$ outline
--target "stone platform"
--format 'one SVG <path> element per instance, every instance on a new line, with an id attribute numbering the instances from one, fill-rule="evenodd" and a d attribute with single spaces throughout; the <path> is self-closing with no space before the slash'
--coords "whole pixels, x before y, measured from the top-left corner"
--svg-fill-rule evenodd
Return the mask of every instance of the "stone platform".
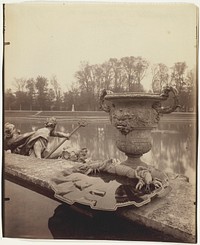
<path id="1" fill-rule="evenodd" d="M 149 203 L 139 208 L 131 206 L 127 207 L 119 208 L 114 213 L 121 218 L 133 222 L 133 230 L 134 228 L 134 223 L 138 223 L 150 229 L 152 229 L 161 233 L 165 236 L 173 237 L 175 241 L 194 243 L 196 242 L 196 187 L 187 182 L 185 178 L 178 177 L 174 175 L 170 177 L 170 181 L 171 191 L 165 195 L 156 198 Z M 4 169 L 4 178 L 51 198 L 61 202 L 54 197 L 54 192 L 52 191 L 50 183 L 51 179 L 55 177 L 58 172 L 72 166 L 73 162 L 63 160 L 59 160 L 27 158 L 28 157 L 13 154 L 5 153 L 4 159 L 5 159 L 3 167 Z M 82 205 L 74 204 L 71 208 L 90 216 L 95 216 L 96 211 Z"/>

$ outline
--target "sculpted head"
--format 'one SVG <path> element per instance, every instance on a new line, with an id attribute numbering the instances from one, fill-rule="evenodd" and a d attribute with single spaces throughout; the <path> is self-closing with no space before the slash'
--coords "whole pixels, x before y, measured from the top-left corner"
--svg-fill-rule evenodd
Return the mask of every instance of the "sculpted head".
<path id="1" fill-rule="evenodd" d="M 5 138 L 12 138 L 14 134 L 18 134 L 18 132 L 14 124 L 12 124 L 8 122 L 6 124 L 5 122 L 4 129 L 4 134 Z"/>
<path id="2" fill-rule="evenodd" d="M 57 124 L 56 118 L 54 117 L 50 117 L 52 118 L 47 118 L 47 119 L 45 123 L 45 127 L 48 127 L 54 129 Z"/>

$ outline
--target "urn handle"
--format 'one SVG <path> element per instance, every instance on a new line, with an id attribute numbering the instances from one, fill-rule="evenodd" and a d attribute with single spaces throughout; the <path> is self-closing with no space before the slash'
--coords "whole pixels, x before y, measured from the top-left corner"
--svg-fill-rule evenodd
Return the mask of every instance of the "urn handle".
<path id="1" fill-rule="evenodd" d="M 108 112 L 109 113 L 111 109 L 109 105 L 107 105 L 105 101 L 105 97 L 108 93 L 108 90 L 104 89 L 101 91 L 100 98 L 100 109 L 106 111 L 104 112 Z M 110 90 L 109 93 L 112 93 Z"/>
<path id="2" fill-rule="evenodd" d="M 165 98 L 167 100 L 169 96 L 169 93 L 172 92 L 173 94 L 173 104 L 172 106 L 162 107 L 161 108 L 161 103 L 159 102 L 154 103 L 154 105 L 152 106 L 158 113 L 167 114 L 168 114 L 175 111 L 178 107 L 180 107 L 178 99 L 178 93 L 176 89 L 170 86 L 166 86 L 168 87 L 165 87 L 160 95 L 161 98 Z"/>

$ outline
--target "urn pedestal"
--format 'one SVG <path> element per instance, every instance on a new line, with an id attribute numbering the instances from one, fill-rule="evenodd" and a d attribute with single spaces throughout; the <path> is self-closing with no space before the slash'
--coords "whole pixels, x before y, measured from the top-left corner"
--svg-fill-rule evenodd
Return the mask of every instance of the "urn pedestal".
<path id="1" fill-rule="evenodd" d="M 109 113 L 110 117 L 111 124 L 116 128 L 117 128 L 116 145 L 120 151 L 124 152 L 128 158 L 125 162 L 121 163 L 135 169 L 139 165 L 143 166 L 147 166 L 147 164 L 141 161 L 140 157 L 145 153 L 151 150 L 152 144 L 152 140 L 151 133 L 152 129 L 156 128 L 158 124 L 160 118 L 160 114 L 164 114 L 173 112 L 178 107 L 178 103 L 177 94 L 175 89 L 171 87 L 166 87 L 161 94 L 137 93 L 132 92 L 126 93 L 110 93 L 108 94 L 106 90 L 103 91 L 100 100 L 100 105 L 103 110 Z M 169 97 L 169 92 L 173 92 L 173 105 L 169 107 L 161 107 L 161 102 L 165 100 Z"/>

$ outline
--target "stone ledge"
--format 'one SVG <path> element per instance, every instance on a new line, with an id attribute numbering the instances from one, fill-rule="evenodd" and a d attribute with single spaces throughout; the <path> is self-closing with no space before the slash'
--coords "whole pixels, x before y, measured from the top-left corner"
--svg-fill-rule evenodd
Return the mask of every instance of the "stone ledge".
<path id="1" fill-rule="evenodd" d="M 172 190 L 165 196 L 156 198 L 150 203 L 140 208 L 136 208 L 131 206 L 124 208 L 119 208 L 116 212 L 116 214 L 123 218 L 127 219 L 134 222 L 137 222 L 145 226 L 185 242 L 196 243 L 196 196 L 195 187 L 181 178 L 170 179 L 170 183 Z M 50 181 L 58 172 L 64 170 L 69 167 L 76 164 L 72 162 L 64 160 L 38 159 L 17 155 L 5 153 L 4 170 L 5 177 L 13 180 L 19 184 L 24 181 L 28 184 L 27 187 L 36 191 L 39 189 L 45 195 L 52 198 L 53 193 L 50 187 Z M 91 212 L 95 212 L 92 209 Z"/>

